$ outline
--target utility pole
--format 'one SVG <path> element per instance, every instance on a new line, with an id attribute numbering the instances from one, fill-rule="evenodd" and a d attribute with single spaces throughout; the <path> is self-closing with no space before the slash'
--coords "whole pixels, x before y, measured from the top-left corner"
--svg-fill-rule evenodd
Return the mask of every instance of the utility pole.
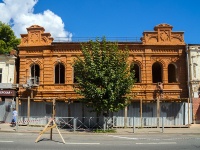
<path id="1" fill-rule="evenodd" d="M 157 128 L 159 128 L 160 114 L 160 93 L 159 96 L 157 98 Z"/>
<path id="2" fill-rule="evenodd" d="M 159 82 L 158 81 L 158 86 L 157 84 L 158 88 L 159 92 L 158 90 L 157 102 L 157 128 L 159 128 L 160 114 L 160 99 L 163 98 L 163 83 Z"/>
<path id="3" fill-rule="evenodd" d="M 56 112 L 55 107 L 56 109 L 55 104 L 55 99 L 53 99 L 53 103 L 52 114 L 52 118 L 54 121 L 55 118 L 55 114 Z M 51 127 L 50 134 L 50 140 L 52 140 L 53 127 L 52 129 Z M 55 122 L 52 121 L 52 127 L 54 124 L 53 123 Z"/>
<path id="4" fill-rule="evenodd" d="M 29 127 L 30 117 L 30 96 L 28 96 L 27 111 L 27 115 L 28 121 L 28 125 Z"/>

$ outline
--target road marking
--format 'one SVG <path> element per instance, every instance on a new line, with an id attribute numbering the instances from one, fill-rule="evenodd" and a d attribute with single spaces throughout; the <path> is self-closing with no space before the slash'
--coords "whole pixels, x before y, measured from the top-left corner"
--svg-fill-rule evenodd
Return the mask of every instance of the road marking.
<path id="1" fill-rule="evenodd" d="M 158 144 L 156 145 L 163 144 L 178 144 L 175 142 L 159 142 L 157 143 L 137 143 L 135 144 L 145 145 Z"/>
<path id="2" fill-rule="evenodd" d="M 66 143 L 64 144 L 77 145 L 99 145 L 101 143 Z"/>
<path id="3" fill-rule="evenodd" d="M 115 138 L 125 139 L 138 140 L 143 140 L 147 138 L 132 138 L 119 136 L 107 135 Z"/>
<path id="4" fill-rule="evenodd" d="M 0 141 L 2 143 L 3 143 L 6 142 L 4 143 L 14 142 L 12 141 Z"/>

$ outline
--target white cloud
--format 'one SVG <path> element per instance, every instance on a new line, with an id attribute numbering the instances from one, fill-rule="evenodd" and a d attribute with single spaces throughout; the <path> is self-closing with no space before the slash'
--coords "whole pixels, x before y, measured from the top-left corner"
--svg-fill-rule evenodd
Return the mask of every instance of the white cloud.
<path id="1" fill-rule="evenodd" d="M 45 10 L 44 12 L 36 14 L 34 12 L 34 7 L 38 2 L 40 0 L 3 0 L 3 3 L 0 3 L 0 21 L 10 24 L 15 33 L 16 37 L 20 37 L 20 34 L 24 34 L 28 32 L 27 31 L 26 28 L 31 26 L 32 25 L 37 25 L 41 26 L 45 28 L 45 32 L 50 32 L 51 34 L 54 38 L 59 37 L 65 37 L 65 39 L 71 40 L 72 34 L 64 29 L 64 24 L 61 18 L 50 10 Z"/>

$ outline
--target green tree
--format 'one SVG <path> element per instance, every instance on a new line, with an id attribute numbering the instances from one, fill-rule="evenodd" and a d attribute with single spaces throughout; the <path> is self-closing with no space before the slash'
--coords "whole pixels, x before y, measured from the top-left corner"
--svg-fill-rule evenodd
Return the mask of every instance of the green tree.
<path id="1" fill-rule="evenodd" d="M 73 65 L 78 88 L 74 90 L 83 97 L 80 99 L 87 104 L 87 106 L 91 107 L 99 115 L 102 113 L 109 114 L 109 112 L 115 112 L 125 107 L 129 103 L 127 103 L 130 98 L 130 93 L 135 81 L 134 76 L 134 71 L 130 72 L 129 64 L 127 64 L 127 60 L 129 53 L 128 49 L 120 50 L 118 48 L 118 44 L 113 42 L 109 42 L 104 38 L 101 40 L 91 41 L 82 44 L 82 52 L 83 56 L 77 56 Z"/>
<path id="2" fill-rule="evenodd" d="M 10 51 L 14 49 L 17 50 L 17 45 L 21 44 L 20 43 L 20 39 L 17 39 L 15 35 L 14 36 L 14 31 L 12 30 L 10 26 L 4 23 L 3 24 L 0 20 L 0 54 L 6 54 L 10 52 Z"/>

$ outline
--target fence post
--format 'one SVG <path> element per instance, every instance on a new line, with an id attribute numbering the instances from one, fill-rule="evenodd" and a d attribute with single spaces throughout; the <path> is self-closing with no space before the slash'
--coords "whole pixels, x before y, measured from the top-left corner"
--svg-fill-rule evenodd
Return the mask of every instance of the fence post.
<path id="1" fill-rule="evenodd" d="M 16 131 L 18 131 L 18 122 L 19 118 L 18 120 L 19 112 L 19 99 L 20 98 L 16 97 L 16 110 L 18 114 L 16 118 Z"/>
<path id="2" fill-rule="evenodd" d="M 74 130 L 75 133 L 77 126 L 76 128 L 77 121 L 75 117 L 73 120 Z"/>
<path id="3" fill-rule="evenodd" d="M 103 128 L 104 132 L 106 129 L 106 120 L 104 116 L 104 121 Z"/>
<path id="4" fill-rule="evenodd" d="M 28 96 L 27 109 L 27 124 L 29 127 L 30 115 L 30 96 Z"/>
<path id="5" fill-rule="evenodd" d="M 160 97 L 157 97 L 157 128 L 159 128 L 160 114 Z"/>
<path id="6" fill-rule="evenodd" d="M 162 117 L 162 133 L 164 133 L 164 117 Z"/>
<path id="7" fill-rule="evenodd" d="M 90 117 L 89 120 L 89 129 L 90 127 L 90 121 L 92 117 Z"/>
<path id="8" fill-rule="evenodd" d="M 135 117 L 133 117 L 133 133 L 135 133 Z"/>

